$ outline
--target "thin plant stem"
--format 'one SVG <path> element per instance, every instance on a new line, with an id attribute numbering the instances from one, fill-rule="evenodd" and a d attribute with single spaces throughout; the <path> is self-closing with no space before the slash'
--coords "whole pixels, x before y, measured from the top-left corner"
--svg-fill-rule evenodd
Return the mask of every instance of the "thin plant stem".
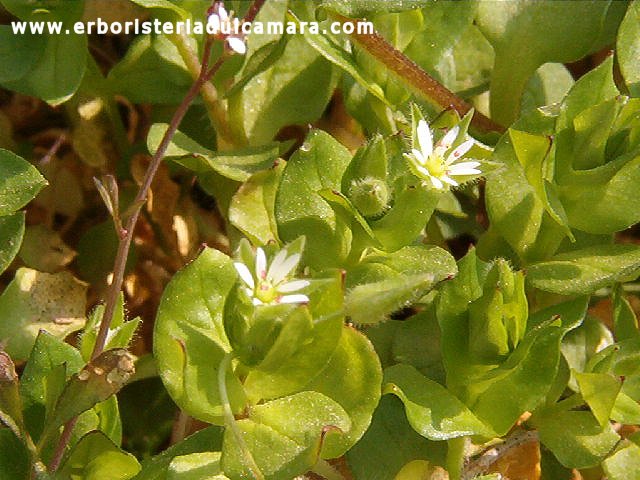
<path id="1" fill-rule="evenodd" d="M 225 59 L 224 55 L 209 69 L 207 61 L 212 42 L 208 41 L 205 45 L 205 55 L 202 67 L 202 73 L 194 83 L 175 112 L 158 148 L 151 161 L 141 186 L 133 202 L 134 208 L 121 232 L 120 239 L 114 265 L 113 278 L 105 300 L 105 308 L 91 358 L 94 359 L 103 352 L 117 302 L 122 286 L 127 259 L 135 228 L 142 206 L 147 197 L 154 177 L 163 159 L 169 145 L 188 109 L 200 90 L 203 84 L 209 80 L 221 66 Z M 49 466 L 50 472 L 55 472 L 59 466 L 77 419 L 77 416 L 66 423 Z"/>
<path id="2" fill-rule="evenodd" d="M 99 356 L 105 348 L 107 337 L 121 290 L 129 251 L 141 209 L 148 196 L 153 179 L 178 128 L 192 103 L 204 87 L 216 73 L 228 58 L 228 54 L 223 54 L 210 68 L 210 61 L 213 37 L 207 36 L 204 44 L 201 67 L 198 76 L 176 110 L 162 139 L 148 167 L 141 185 L 132 204 L 133 208 L 123 228 L 119 233 L 119 238 L 118 248 L 114 262 L 113 277 L 105 299 L 105 307 L 91 357 L 92 360 Z M 49 472 L 55 472 L 59 467 L 77 420 L 75 416 L 65 424 L 52 458 L 49 464 Z M 256 0 L 249 8 L 244 20 L 252 22 L 266 0 Z M 262 480 L 263 476 L 256 479 Z"/>
<path id="3" fill-rule="evenodd" d="M 64 454 L 66 448 L 71 438 L 72 432 L 77 422 L 78 417 L 76 416 L 65 423 L 63 430 L 51 460 L 49 464 L 48 470 L 51 472 L 55 472 L 59 467 Z"/>
<path id="4" fill-rule="evenodd" d="M 233 356 L 233 352 L 228 352 L 224 357 L 218 368 L 218 383 L 219 393 L 224 412 L 226 426 L 230 429 L 243 456 L 245 465 L 250 471 L 255 480 L 264 480 L 264 476 L 257 465 L 253 456 L 245 443 L 243 435 L 238 426 L 230 405 L 226 384 L 226 372 L 230 367 Z"/>
<path id="5" fill-rule="evenodd" d="M 447 444 L 448 446 L 446 463 L 448 472 L 451 480 L 462 480 L 463 470 L 466 458 L 467 445 L 469 441 L 469 437 L 459 437 L 448 440 Z"/>
<path id="6" fill-rule="evenodd" d="M 208 66 L 208 59 L 212 42 L 208 40 L 205 45 L 201 73 L 188 92 L 175 112 L 165 133 L 150 163 L 137 195 L 133 201 L 134 209 L 126 221 L 120 239 L 114 265 L 113 278 L 105 302 L 105 308 L 91 358 L 94 359 L 102 353 L 104 347 L 113 315 L 122 286 L 126 263 L 136 224 L 143 204 L 146 200 L 154 177 L 177 130 L 189 107 L 198 94 L 203 84 L 211 78 L 227 58 L 223 55 L 210 70 Z"/>
<path id="7" fill-rule="evenodd" d="M 219 150 L 224 150 L 231 147 L 235 144 L 231 130 L 228 125 L 226 108 L 221 101 L 215 86 L 212 83 L 208 82 L 202 86 L 201 95 L 210 120 L 216 132 L 216 137 Z M 196 82 L 202 70 L 202 67 L 198 56 L 191 47 L 188 36 L 184 33 L 171 36 L 172 43 L 175 45 L 189 72 Z"/>
<path id="8" fill-rule="evenodd" d="M 432 77 L 413 61 L 385 40 L 382 36 L 375 32 L 368 34 L 359 33 L 357 23 L 361 21 L 341 16 L 337 16 L 342 23 L 348 23 L 354 25 L 354 33 L 348 35 L 351 39 L 400 78 L 406 84 L 412 88 L 416 94 L 435 106 L 444 109 L 454 108 L 461 117 L 471 110 L 472 106 L 463 100 Z M 505 128 L 481 113 L 476 111 L 471 121 L 472 126 L 485 133 L 495 132 L 503 133 Z"/>

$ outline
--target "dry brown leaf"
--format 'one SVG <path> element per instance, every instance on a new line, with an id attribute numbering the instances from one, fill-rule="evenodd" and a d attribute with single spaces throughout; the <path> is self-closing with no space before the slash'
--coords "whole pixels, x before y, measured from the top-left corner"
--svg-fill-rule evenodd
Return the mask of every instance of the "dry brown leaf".
<path id="1" fill-rule="evenodd" d="M 180 189 L 177 184 L 172 181 L 169 175 L 168 169 L 165 164 L 161 164 L 151 185 L 151 189 L 147 201 L 147 209 L 151 216 L 152 221 L 158 226 L 163 236 L 162 240 L 167 248 L 172 252 L 179 253 L 177 236 L 174 226 L 174 217 L 180 194 Z M 138 155 L 133 158 L 132 165 L 132 174 L 135 180 L 140 184 L 144 177 L 149 161 L 149 157 L 145 155 Z"/>
<path id="2" fill-rule="evenodd" d="M 59 233 L 50 229 L 43 225 L 34 225 L 26 228 L 25 234 L 19 255 L 20 257 L 27 266 L 43 272 L 53 273 L 61 270 L 73 260 L 77 254 L 74 250 L 67 246 L 62 239 Z"/>
<path id="3" fill-rule="evenodd" d="M 534 440 L 517 445 L 505 451 L 498 458 L 488 469 L 488 473 L 499 473 L 510 480 L 539 480 L 541 476 L 541 469 L 540 464 L 541 458 L 539 442 Z"/>

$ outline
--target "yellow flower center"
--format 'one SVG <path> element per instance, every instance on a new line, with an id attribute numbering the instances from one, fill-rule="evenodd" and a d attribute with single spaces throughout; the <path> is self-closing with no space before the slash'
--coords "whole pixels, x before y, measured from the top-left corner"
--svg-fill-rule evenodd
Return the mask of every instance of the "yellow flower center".
<path id="1" fill-rule="evenodd" d="M 439 154 L 434 152 L 428 158 L 425 165 L 429 172 L 433 177 L 440 178 L 446 174 L 447 170 L 443 157 Z"/>
<path id="2" fill-rule="evenodd" d="M 267 279 L 259 281 L 254 293 L 255 298 L 266 304 L 270 304 L 277 300 L 280 295 L 275 288 Z"/>

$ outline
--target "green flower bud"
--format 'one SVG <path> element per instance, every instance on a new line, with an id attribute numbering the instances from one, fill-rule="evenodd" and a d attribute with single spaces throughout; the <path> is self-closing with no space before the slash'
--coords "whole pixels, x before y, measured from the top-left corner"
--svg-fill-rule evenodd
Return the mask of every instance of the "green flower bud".
<path id="1" fill-rule="evenodd" d="M 383 213 L 386 209 L 388 205 L 390 196 L 387 184 L 382 180 L 372 177 L 365 177 L 352 181 L 348 193 L 349 198 L 353 204 L 362 215 L 366 217 L 374 217 Z"/>

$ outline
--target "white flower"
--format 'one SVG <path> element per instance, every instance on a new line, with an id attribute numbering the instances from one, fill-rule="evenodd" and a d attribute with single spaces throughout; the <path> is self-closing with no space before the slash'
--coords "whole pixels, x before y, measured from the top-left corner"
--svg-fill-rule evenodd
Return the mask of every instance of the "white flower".
<path id="1" fill-rule="evenodd" d="M 441 190 L 447 188 L 445 184 L 452 186 L 459 186 L 458 182 L 451 177 L 456 176 L 462 176 L 477 175 L 483 173 L 476 168 L 481 165 L 479 161 L 456 162 L 470 150 L 474 143 L 472 139 L 467 140 L 451 151 L 452 145 L 459 133 L 459 127 L 457 126 L 447 132 L 445 136 L 434 145 L 431 131 L 426 121 L 420 120 L 417 127 L 417 143 L 409 154 L 405 154 L 412 170 L 418 177 L 429 180 L 434 187 Z"/>
<path id="2" fill-rule="evenodd" d="M 308 280 L 290 280 L 290 275 L 296 268 L 301 258 L 299 253 L 289 256 L 286 248 L 276 254 L 268 268 L 265 254 L 262 248 L 257 248 L 255 260 L 255 269 L 254 273 L 243 263 L 235 261 L 234 265 L 245 286 L 245 290 L 252 299 L 254 305 L 308 303 L 310 298 L 303 294 L 290 294 L 311 285 Z"/>
<path id="3" fill-rule="evenodd" d="M 238 31 L 240 22 L 236 18 L 234 24 L 233 12 L 228 13 L 221 2 L 216 2 L 208 17 L 207 24 L 207 32 L 224 41 L 226 48 L 233 52 L 241 55 L 245 54 L 247 50 L 244 35 Z"/>

